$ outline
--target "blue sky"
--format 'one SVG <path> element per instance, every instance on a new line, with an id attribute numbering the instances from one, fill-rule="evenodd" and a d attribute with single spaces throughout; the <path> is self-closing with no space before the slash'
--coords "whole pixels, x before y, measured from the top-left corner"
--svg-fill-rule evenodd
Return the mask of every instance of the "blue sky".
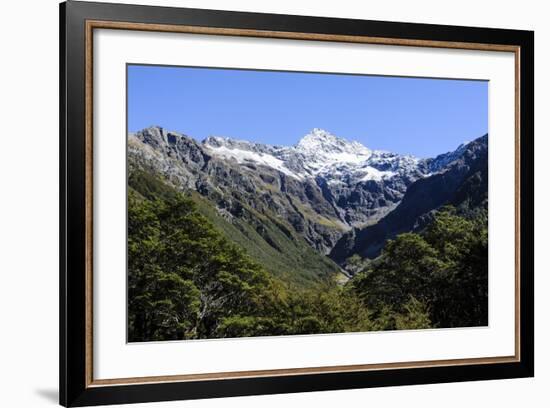
<path id="1" fill-rule="evenodd" d="M 128 127 L 131 132 L 153 125 L 159 125 L 167 129 L 181 132 L 200 140 L 210 135 L 224 136 L 270 144 L 293 145 L 314 127 L 325 129 L 338 136 L 359 142 L 372 149 L 379 149 L 422 157 L 430 157 L 455 149 L 461 142 L 472 140 L 488 132 L 488 82 L 479 81 L 305 73 L 132 65 L 128 65 Z"/>

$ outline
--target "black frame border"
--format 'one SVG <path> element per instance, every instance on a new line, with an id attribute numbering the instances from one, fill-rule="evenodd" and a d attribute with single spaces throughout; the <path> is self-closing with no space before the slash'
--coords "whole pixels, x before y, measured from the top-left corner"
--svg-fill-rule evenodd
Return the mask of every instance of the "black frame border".
<path id="1" fill-rule="evenodd" d="M 60 316 L 60 404 L 66 406 L 82 406 L 300 392 L 512 378 L 534 377 L 534 32 L 529 31 L 329 18 L 147 6 L 69 1 L 60 4 L 60 119 Z M 85 158 L 86 108 L 85 90 L 86 20 L 98 20 L 292 32 L 360 36 L 437 41 L 511 45 L 520 47 L 520 123 L 521 144 L 519 151 L 521 209 L 520 214 L 520 361 L 507 363 L 456 365 L 399 369 L 210 380 L 86 387 L 86 334 L 85 227 L 86 223 Z"/>

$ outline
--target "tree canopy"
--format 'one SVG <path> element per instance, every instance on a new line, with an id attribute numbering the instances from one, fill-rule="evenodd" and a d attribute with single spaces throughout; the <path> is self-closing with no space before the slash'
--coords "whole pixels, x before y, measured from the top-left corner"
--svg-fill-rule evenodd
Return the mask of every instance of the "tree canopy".
<path id="1" fill-rule="evenodd" d="M 130 341 L 143 341 L 235 337 L 289 334 L 306 334 L 487 325 L 487 216 L 468 219 L 459 216 L 451 206 L 437 212 L 432 223 L 422 232 L 402 234 L 387 242 L 381 255 L 372 261 L 355 257 L 351 260 L 356 275 L 343 285 L 327 277 L 312 287 L 302 288 L 290 285 L 268 272 L 264 266 L 252 260 L 247 252 L 229 239 L 198 211 L 194 202 L 160 180 L 146 175 L 131 174 L 128 201 L 128 328 Z"/>

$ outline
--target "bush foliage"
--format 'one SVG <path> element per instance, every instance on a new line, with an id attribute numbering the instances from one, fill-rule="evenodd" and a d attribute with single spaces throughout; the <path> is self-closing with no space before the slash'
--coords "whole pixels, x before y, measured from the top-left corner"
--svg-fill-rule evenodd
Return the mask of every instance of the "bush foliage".
<path id="1" fill-rule="evenodd" d="M 194 202 L 152 176 L 135 182 L 131 174 L 128 201 L 128 324 L 130 341 L 144 341 L 324 333 L 381 330 L 421 329 L 435 327 L 477 326 L 487 324 L 487 217 L 470 220 L 460 217 L 452 207 L 441 210 L 423 233 L 403 233 L 387 243 L 380 257 L 372 261 L 356 258 L 349 260 L 357 274 L 344 285 L 331 278 L 322 279 L 314 286 L 300 287 L 281 280 L 250 258 L 246 251 L 231 241 L 198 211 Z"/>

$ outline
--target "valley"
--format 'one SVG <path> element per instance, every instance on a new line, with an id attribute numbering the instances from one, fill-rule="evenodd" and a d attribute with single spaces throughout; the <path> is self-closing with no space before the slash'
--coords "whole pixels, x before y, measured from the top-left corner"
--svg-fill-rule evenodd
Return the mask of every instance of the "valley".
<path id="1" fill-rule="evenodd" d="M 293 146 L 273 146 L 213 136 L 201 141 L 156 126 L 128 135 L 128 341 L 144 341 L 284 335 L 478 326 L 487 325 L 488 289 L 488 202 L 487 135 L 433 158 L 424 159 L 371 149 L 316 128 Z"/>
<path id="2" fill-rule="evenodd" d="M 316 281 L 331 274 L 346 272 L 346 259 L 356 254 L 369 258 L 377 257 L 386 240 L 400 233 L 416 230 L 430 217 L 430 213 L 445 204 L 458 204 L 460 190 L 468 197 L 465 184 L 475 174 L 483 179 L 485 197 L 478 197 L 469 206 L 482 206 L 486 203 L 487 165 L 487 136 L 459 146 L 456 150 L 427 159 L 370 149 L 357 142 L 351 142 L 316 127 L 293 146 L 273 146 L 228 138 L 211 136 L 200 142 L 188 136 L 158 127 L 151 127 L 128 135 L 128 160 L 130 172 L 137 170 L 159 176 L 179 191 L 189 195 L 197 202 L 199 210 L 233 241 L 245 248 L 252 258 L 263 264 L 275 274 L 302 284 Z"/>

